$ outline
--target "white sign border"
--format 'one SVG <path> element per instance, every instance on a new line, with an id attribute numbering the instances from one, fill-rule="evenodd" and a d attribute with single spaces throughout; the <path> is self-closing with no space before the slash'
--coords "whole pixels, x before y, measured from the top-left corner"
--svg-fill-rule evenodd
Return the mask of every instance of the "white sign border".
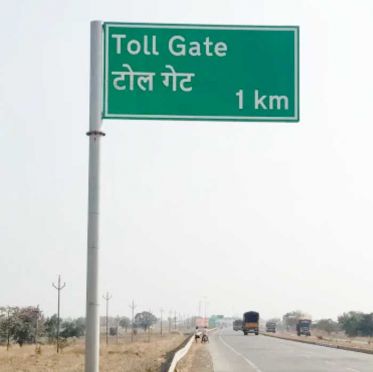
<path id="1" fill-rule="evenodd" d="M 105 99 L 104 106 L 103 119 L 115 119 L 162 120 L 202 120 L 211 121 L 215 120 L 220 121 L 238 121 L 242 120 L 247 121 L 285 121 L 299 122 L 299 104 L 298 100 L 299 96 L 299 26 L 250 26 L 198 25 L 170 24 L 132 23 L 127 23 L 105 22 L 102 27 L 107 31 L 105 34 L 105 59 L 104 63 L 105 77 L 104 95 Z M 219 30 L 237 30 L 286 31 L 294 31 L 294 116 L 284 117 L 244 116 L 222 116 L 216 115 L 212 116 L 204 115 L 163 115 L 141 114 L 110 114 L 108 111 L 108 63 L 109 27 L 148 28 L 181 29 L 196 29 Z"/>

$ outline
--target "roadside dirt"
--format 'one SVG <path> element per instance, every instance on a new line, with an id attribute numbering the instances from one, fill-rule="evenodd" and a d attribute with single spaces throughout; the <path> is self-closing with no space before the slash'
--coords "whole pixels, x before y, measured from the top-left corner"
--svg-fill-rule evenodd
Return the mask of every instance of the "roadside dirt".
<path id="1" fill-rule="evenodd" d="M 176 368 L 176 372 L 213 372 L 213 365 L 212 360 L 206 345 L 199 343 L 193 343 L 187 355 L 178 363 Z"/>

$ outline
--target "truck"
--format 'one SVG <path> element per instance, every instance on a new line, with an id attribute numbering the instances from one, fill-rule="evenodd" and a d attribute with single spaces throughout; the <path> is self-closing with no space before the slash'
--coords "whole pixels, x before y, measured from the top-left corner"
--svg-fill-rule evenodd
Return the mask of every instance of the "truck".
<path id="1" fill-rule="evenodd" d="M 233 323 L 233 329 L 234 331 L 238 331 L 242 330 L 242 324 L 243 324 L 242 320 L 237 319 L 239 320 L 234 320 Z"/>
<path id="2" fill-rule="evenodd" d="M 259 313 L 254 311 L 248 311 L 243 314 L 243 319 L 242 330 L 245 336 L 249 333 L 255 333 L 255 335 L 259 335 Z"/>
<path id="3" fill-rule="evenodd" d="M 298 319 L 296 326 L 297 335 L 300 336 L 300 335 L 311 336 L 310 328 L 311 326 L 311 320 L 309 319 L 299 318 L 301 319 Z"/>
<path id="4" fill-rule="evenodd" d="M 195 326 L 199 328 L 203 328 L 208 327 L 208 318 L 198 317 L 195 320 Z"/>
<path id="5" fill-rule="evenodd" d="M 266 332 L 269 332 L 276 333 L 276 322 L 271 321 L 267 321 L 266 324 Z"/>

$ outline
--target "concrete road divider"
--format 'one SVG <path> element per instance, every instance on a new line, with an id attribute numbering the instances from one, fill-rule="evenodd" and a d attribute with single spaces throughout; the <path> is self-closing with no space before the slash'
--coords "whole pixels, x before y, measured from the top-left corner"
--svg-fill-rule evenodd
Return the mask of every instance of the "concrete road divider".
<path id="1" fill-rule="evenodd" d="M 184 347 L 176 352 L 174 356 L 168 372 L 174 372 L 177 364 L 187 353 L 189 350 L 194 340 L 194 335 L 192 335 L 189 340 Z"/>
<path id="2" fill-rule="evenodd" d="M 187 354 L 194 340 L 194 333 L 190 338 L 189 340 L 184 347 L 176 352 L 174 356 L 171 364 L 169 370 L 168 368 L 168 372 L 174 372 L 178 362 Z M 218 328 L 212 328 L 214 329 L 209 329 L 208 332 L 209 333 L 217 329 Z"/>

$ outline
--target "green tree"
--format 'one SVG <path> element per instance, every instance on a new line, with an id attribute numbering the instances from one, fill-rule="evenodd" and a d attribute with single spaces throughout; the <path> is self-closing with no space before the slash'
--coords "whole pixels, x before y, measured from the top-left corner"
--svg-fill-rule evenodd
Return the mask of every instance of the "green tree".
<path id="1" fill-rule="evenodd" d="M 137 314 L 136 314 L 135 318 L 135 322 L 134 322 L 136 327 L 139 327 L 144 329 L 144 331 L 147 331 L 152 325 L 156 323 L 157 319 L 152 313 L 145 311 L 142 312 Z"/>
<path id="2" fill-rule="evenodd" d="M 338 318 L 338 322 L 347 335 L 351 337 L 354 337 L 358 335 L 360 330 L 361 330 L 362 325 L 363 317 L 364 314 L 361 312 L 351 311 L 347 313 L 344 313 L 340 316 Z"/>
<path id="3" fill-rule="evenodd" d="M 360 322 L 359 331 L 362 336 L 368 336 L 372 337 L 373 335 L 373 313 L 369 313 L 371 314 L 363 314 L 361 319 Z"/>
<path id="4" fill-rule="evenodd" d="M 80 317 L 76 319 L 75 318 L 74 322 L 76 326 L 77 327 L 83 330 L 83 335 L 84 335 L 86 327 L 86 321 L 84 317 Z"/>
<path id="5" fill-rule="evenodd" d="M 288 329 L 292 327 L 295 327 L 298 321 L 298 319 L 302 317 L 303 316 L 303 312 L 299 310 L 295 310 L 287 313 L 283 316 L 283 322 L 284 326 Z"/>
<path id="6" fill-rule="evenodd" d="M 2 342 L 6 342 L 7 346 L 7 350 L 8 349 L 13 338 L 15 326 L 16 316 L 15 318 L 15 313 L 17 310 L 17 308 L 11 307 L 7 306 L 9 307 L 1 307 L 0 310 L 0 339 Z"/>
<path id="7" fill-rule="evenodd" d="M 35 307 L 25 307 L 23 308 L 14 308 L 13 314 L 12 329 L 12 334 L 13 340 L 21 346 L 25 343 L 30 343 L 35 342 L 36 326 L 36 320 L 39 315 L 39 310 Z"/>
<path id="8" fill-rule="evenodd" d="M 76 337 L 80 337 L 84 335 L 85 328 L 85 324 L 81 321 L 81 317 L 77 319 L 69 321 L 63 321 L 61 325 L 62 332 L 61 330 L 60 334 L 62 338 Z"/>
<path id="9" fill-rule="evenodd" d="M 276 323 L 277 324 L 281 323 L 281 319 L 279 318 L 272 318 L 267 321 L 269 322 Z"/>
<path id="10" fill-rule="evenodd" d="M 131 321 L 130 320 L 128 317 L 122 316 L 124 317 L 121 317 L 119 321 L 119 325 L 120 327 L 125 329 L 125 332 L 127 332 L 127 331 L 130 326 Z"/>
<path id="11" fill-rule="evenodd" d="M 57 314 L 55 314 L 50 317 L 46 319 L 44 327 L 45 327 L 45 333 L 48 338 L 49 342 L 51 342 L 55 340 L 57 336 L 57 327 L 58 321 Z"/>
<path id="12" fill-rule="evenodd" d="M 21 346 L 25 343 L 31 343 L 36 341 L 37 333 L 40 334 L 43 328 L 43 321 L 44 319 L 40 311 L 37 307 L 26 307 L 22 308 L 14 307 L 2 307 L 0 310 L 0 340 L 4 342 L 6 340 L 8 348 L 12 341 L 17 343 Z"/>

